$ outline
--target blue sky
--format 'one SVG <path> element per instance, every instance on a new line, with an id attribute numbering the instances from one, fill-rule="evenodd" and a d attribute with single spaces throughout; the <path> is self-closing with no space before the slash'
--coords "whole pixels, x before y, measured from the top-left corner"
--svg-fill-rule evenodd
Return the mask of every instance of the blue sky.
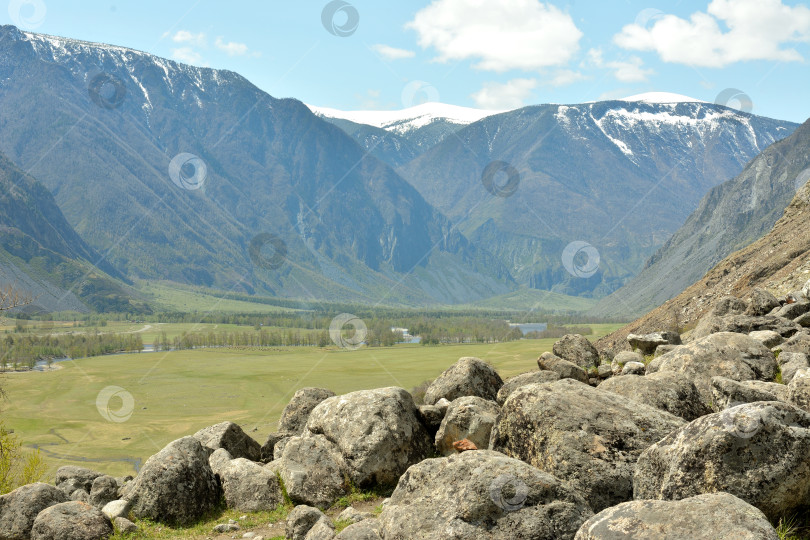
<path id="1" fill-rule="evenodd" d="M 743 107 L 749 97 L 755 114 L 796 121 L 810 118 L 810 6 L 790 0 L 727 0 L 664 2 L 622 0 L 610 2 L 576 0 L 547 2 L 535 0 L 410 0 L 403 2 L 372 0 L 231 1 L 189 0 L 124 2 L 116 1 L 1 0 L 9 9 L 0 11 L 0 24 L 15 24 L 27 30 L 127 46 L 185 62 L 237 71 L 275 97 L 293 97 L 314 105 L 344 109 L 399 109 L 428 99 L 464 106 L 499 109 L 542 103 L 576 103 L 653 91 L 676 92 L 711 102 L 728 89 L 737 89 L 730 105 Z"/>

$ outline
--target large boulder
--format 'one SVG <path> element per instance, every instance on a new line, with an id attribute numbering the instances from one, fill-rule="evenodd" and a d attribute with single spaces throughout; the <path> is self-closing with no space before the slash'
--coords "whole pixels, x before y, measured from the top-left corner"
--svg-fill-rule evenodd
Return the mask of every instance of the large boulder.
<path id="1" fill-rule="evenodd" d="M 810 362 L 808 362 L 808 354 L 797 352 L 780 352 L 778 359 L 783 384 L 789 384 L 797 372 L 800 370 L 810 367 Z"/>
<path id="2" fill-rule="evenodd" d="M 148 459 L 135 479 L 126 486 L 122 498 L 131 502 L 133 515 L 138 518 L 146 518 L 159 522 L 170 524 L 191 524 L 215 508 L 220 498 L 221 492 L 216 478 L 208 462 L 208 453 L 195 437 L 185 437 L 172 442 L 159 452 Z"/>
<path id="3" fill-rule="evenodd" d="M 801 332 L 794 335 L 786 341 L 778 346 L 778 349 L 783 353 L 787 352 L 802 353 L 806 355 L 810 355 L 810 334 L 803 332 Z"/>
<path id="4" fill-rule="evenodd" d="M 579 493 L 566 483 L 523 462 L 492 451 L 483 450 L 453 455 L 446 458 L 429 459 L 413 466 L 403 475 L 380 517 L 382 532 L 381 537 L 387 540 L 444 540 L 450 538 L 463 539 L 544 540 L 571 539 L 582 523 L 592 515 L 592 511 Z"/>
<path id="5" fill-rule="evenodd" d="M 233 458 L 244 458 L 254 461 L 261 461 L 261 445 L 251 437 L 244 432 L 240 426 L 232 422 L 227 421 L 204 428 L 192 435 L 206 448 L 209 455 L 219 448 L 223 448 L 227 450 Z"/>
<path id="6" fill-rule="evenodd" d="M 773 522 L 810 504 L 810 414 L 788 403 L 772 401 L 744 404 L 700 418 L 673 432 L 645 450 L 638 460 L 634 480 L 634 498 L 639 499 L 660 499 L 675 500 L 713 492 L 726 491 L 759 508 Z"/>
<path id="7" fill-rule="evenodd" d="M 307 423 L 307 431 L 312 434 L 322 434 L 330 441 L 334 442 L 342 455 L 351 481 L 358 487 L 374 485 L 394 485 L 409 466 L 429 456 L 433 447 L 432 441 L 418 417 L 418 412 L 410 394 L 402 388 L 390 387 L 356 392 L 330 398 L 319 404 L 312 412 Z M 495 388 L 492 399 L 498 394 Z M 284 456 L 288 455 L 285 447 Z"/>
<path id="8" fill-rule="evenodd" d="M 348 488 L 344 476 L 348 474 L 346 466 L 337 446 L 322 435 L 293 436 L 285 446 L 280 458 L 267 466 L 278 470 L 288 495 L 292 501 L 325 509 L 347 492 Z"/>
<path id="9" fill-rule="evenodd" d="M 772 381 L 776 374 L 777 364 L 773 353 L 760 342 L 746 335 L 728 332 L 724 332 L 707 336 L 680 347 L 651 361 L 647 368 L 647 374 L 659 371 L 670 371 L 684 374 L 694 383 L 706 404 L 712 400 L 711 377 L 722 376 L 736 381 L 753 380 Z"/>
<path id="10" fill-rule="evenodd" d="M 67 494 L 53 486 L 43 483 L 35 483 L 20 487 L 7 494 L 0 496 L 0 540 L 28 540 L 35 519 L 41 511 L 51 506 L 68 501 Z"/>
<path id="11" fill-rule="evenodd" d="M 810 368 L 805 368 L 797 371 L 788 385 L 788 401 L 805 411 L 810 412 Z"/>
<path id="12" fill-rule="evenodd" d="M 686 422 L 682 418 L 608 391 L 601 390 L 569 379 L 565 379 L 552 383 L 529 385 L 519 388 L 507 400 L 492 432 L 490 447 L 523 461 L 567 481 L 581 492 L 595 512 L 632 498 L 632 480 L 635 461 L 643 450 Z"/>
<path id="13" fill-rule="evenodd" d="M 678 345 L 682 344 L 680 335 L 676 332 L 670 331 L 662 331 L 642 335 L 638 334 L 628 334 L 627 339 L 628 343 L 635 349 L 639 350 L 644 355 L 650 355 L 654 354 L 657 348 L 662 345 Z"/>
<path id="14" fill-rule="evenodd" d="M 112 535 L 114 531 L 111 522 L 96 508 L 83 502 L 71 501 L 52 506 L 40 512 L 35 519 L 31 533 L 31 540 L 100 540 L 105 539 Z"/>
<path id="15" fill-rule="evenodd" d="M 434 438 L 439 429 L 446 413 L 449 405 L 442 406 L 436 405 L 420 405 L 417 409 L 419 419 L 425 427 L 428 433 L 432 437 Z"/>
<path id="16" fill-rule="evenodd" d="M 755 317 L 747 315 L 731 315 L 723 317 L 705 316 L 691 333 L 691 340 L 702 338 L 715 333 L 728 332 L 747 334 L 758 331 L 773 331 L 784 338 L 790 338 L 803 328 L 797 323 L 786 318 L 768 315 L 759 317 Z"/>
<path id="17" fill-rule="evenodd" d="M 538 366 L 540 370 L 551 371 L 556 373 L 560 379 L 570 378 L 587 384 L 589 378 L 587 373 L 584 369 L 577 365 L 561 358 L 550 352 L 544 352 L 537 360 Z"/>
<path id="18" fill-rule="evenodd" d="M 276 474 L 256 463 L 244 458 L 237 458 L 230 461 L 228 465 L 223 468 L 219 474 L 225 499 L 228 507 L 243 512 L 252 512 L 272 510 L 283 502 L 282 492 Z"/>
<path id="19" fill-rule="evenodd" d="M 600 363 L 599 352 L 588 339 L 581 335 L 577 334 L 569 334 L 564 336 L 554 344 L 552 349 L 554 354 L 563 359 L 573 363 L 586 370 L 597 367 Z"/>
<path id="20" fill-rule="evenodd" d="M 83 467 L 75 466 L 62 466 L 57 469 L 55 477 L 55 485 L 64 491 L 68 496 L 76 489 L 82 489 L 89 494 L 96 478 L 104 475 L 103 473 Z"/>
<path id="21" fill-rule="evenodd" d="M 335 526 L 328 520 L 320 520 L 309 530 L 304 540 L 333 540 L 335 537 Z"/>
<path id="22" fill-rule="evenodd" d="M 284 409 L 278 423 L 278 430 L 281 432 L 290 432 L 291 435 L 299 435 L 303 433 L 307 421 L 312 410 L 324 400 L 335 396 L 334 392 L 328 389 L 312 387 L 305 387 L 296 391 L 293 397 Z"/>
<path id="23" fill-rule="evenodd" d="M 637 540 L 714 540 L 721 538 L 740 540 L 779 540 L 776 532 L 762 512 L 744 501 L 727 493 L 712 493 L 674 501 L 646 500 L 627 502 L 604 510 L 583 523 L 574 540 L 624 540 L 630 538 Z"/>
<path id="24" fill-rule="evenodd" d="M 741 404 L 762 401 L 775 401 L 779 400 L 778 395 L 769 389 L 753 386 L 746 384 L 754 381 L 748 381 L 740 382 L 718 376 L 712 378 L 711 383 L 713 395 L 712 407 L 714 412 L 718 412 Z M 775 386 L 785 386 L 775 383 L 769 383 Z M 770 384 L 759 381 L 755 381 L 763 384 Z"/>
<path id="25" fill-rule="evenodd" d="M 380 523 L 378 519 L 370 519 L 355 523 L 350 525 L 335 536 L 335 540 L 382 540 L 379 535 Z"/>
<path id="26" fill-rule="evenodd" d="M 502 379 L 492 367 L 476 357 L 462 357 L 431 383 L 425 393 L 424 404 L 432 405 L 442 398 L 452 401 L 460 397 L 469 396 L 475 396 L 494 401 L 503 383 Z"/>
<path id="27" fill-rule="evenodd" d="M 436 435 L 435 440 L 436 449 L 440 454 L 445 456 L 456 453 L 453 442 L 468 438 L 478 449 L 487 449 L 489 442 L 491 430 L 501 409 L 496 402 L 473 396 L 466 396 L 452 401 Z"/>
<path id="28" fill-rule="evenodd" d="M 303 540 L 315 524 L 322 520 L 328 521 L 327 517 L 322 511 L 317 508 L 306 505 L 299 505 L 294 507 L 288 515 L 285 524 L 285 535 L 288 540 Z"/>
<path id="29" fill-rule="evenodd" d="M 751 331 L 748 336 L 762 343 L 767 347 L 772 349 L 785 341 L 785 339 L 778 333 L 772 330 Z"/>
<path id="30" fill-rule="evenodd" d="M 296 433 L 284 431 L 282 432 L 274 432 L 270 433 L 261 448 L 261 462 L 267 463 L 276 458 L 275 453 L 275 448 L 278 443 L 295 435 Z"/>
<path id="31" fill-rule="evenodd" d="M 557 372 L 546 370 L 539 370 L 521 374 L 513 377 L 505 381 L 497 395 L 496 401 L 498 405 L 502 405 L 513 391 L 518 388 L 527 384 L 553 382 L 561 378 Z"/>
<path id="32" fill-rule="evenodd" d="M 754 288 L 746 297 L 747 307 L 745 313 L 752 316 L 763 316 L 768 314 L 776 308 L 781 306 L 779 300 L 772 294 L 760 288 Z"/>
<path id="33" fill-rule="evenodd" d="M 670 413 L 690 421 L 711 412 L 708 404 L 703 401 L 695 386 L 688 377 L 679 373 L 662 371 L 644 376 L 636 375 L 627 375 L 606 380 L 599 385 L 599 389 L 613 392 L 625 397 Z"/>
<path id="34" fill-rule="evenodd" d="M 100 509 L 110 502 L 118 499 L 119 487 L 118 483 L 114 477 L 105 475 L 96 478 L 93 482 L 89 495 L 89 503 L 94 506 Z"/>

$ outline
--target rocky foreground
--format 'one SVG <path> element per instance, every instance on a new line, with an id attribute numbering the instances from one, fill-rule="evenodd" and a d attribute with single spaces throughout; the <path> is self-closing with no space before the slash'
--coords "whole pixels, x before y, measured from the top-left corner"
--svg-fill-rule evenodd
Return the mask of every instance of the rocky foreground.
<path id="1" fill-rule="evenodd" d="M 79 467 L 60 467 L 54 485 L 41 483 L 24 486 L 0 498 L 0 540 L 86 540 L 107 538 L 115 530 L 136 530 L 131 520 L 146 519 L 171 525 L 195 523 L 223 501 L 241 513 L 274 509 L 288 497 L 296 505 L 287 518 L 286 534 L 291 540 L 534 539 L 778 539 L 773 524 L 804 511 L 810 502 L 810 284 L 780 299 L 758 289 L 745 298 L 724 297 L 685 338 L 672 332 L 627 336 L 633 351 L 599 351 L 583 336 L 566 335 L 538 359 L 538 369 L 504 381 L 492 367 L 477 358 L 462 358 L 431 383 L 418 406 L 408 391 L 394 387 L 359 391 L 339 396 L 326 389 L 301 388 L 284 410 L 277 429 L 262 446 L 231 422 L 220 423 L 173 442 L 149 459 L 135 478 L 115 478 Z M 394 488 L 378 515 L 347 509 L 339 518 L 353 523 L 338 533 L 323 511 L 353 489 Z M 220 525 L 217 532 L 229 532 L 229 525 Z"/>

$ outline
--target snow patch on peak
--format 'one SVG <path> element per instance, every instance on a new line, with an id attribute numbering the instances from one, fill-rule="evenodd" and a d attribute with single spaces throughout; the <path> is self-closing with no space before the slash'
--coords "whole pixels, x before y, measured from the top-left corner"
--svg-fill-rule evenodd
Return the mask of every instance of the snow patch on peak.
<path id="1" fill-rule="evenodd" d="M 642 102 L 659 104 L 676 103 L 707 103 L 707 102 L 681 94 L 665 92 L 648 92 L 619 99 L 619 101 L 638 102 Z"/>

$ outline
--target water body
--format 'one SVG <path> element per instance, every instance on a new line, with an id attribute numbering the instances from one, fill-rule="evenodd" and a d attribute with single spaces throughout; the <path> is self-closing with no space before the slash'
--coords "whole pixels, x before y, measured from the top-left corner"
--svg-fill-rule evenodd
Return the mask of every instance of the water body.
<path id="1" fill-rule="evenodd" d="M 541 332 L 547 330 L 547 323 L 510 323 L 510 327 L 518 327 L 524 335 L 531 332 Z"/>

